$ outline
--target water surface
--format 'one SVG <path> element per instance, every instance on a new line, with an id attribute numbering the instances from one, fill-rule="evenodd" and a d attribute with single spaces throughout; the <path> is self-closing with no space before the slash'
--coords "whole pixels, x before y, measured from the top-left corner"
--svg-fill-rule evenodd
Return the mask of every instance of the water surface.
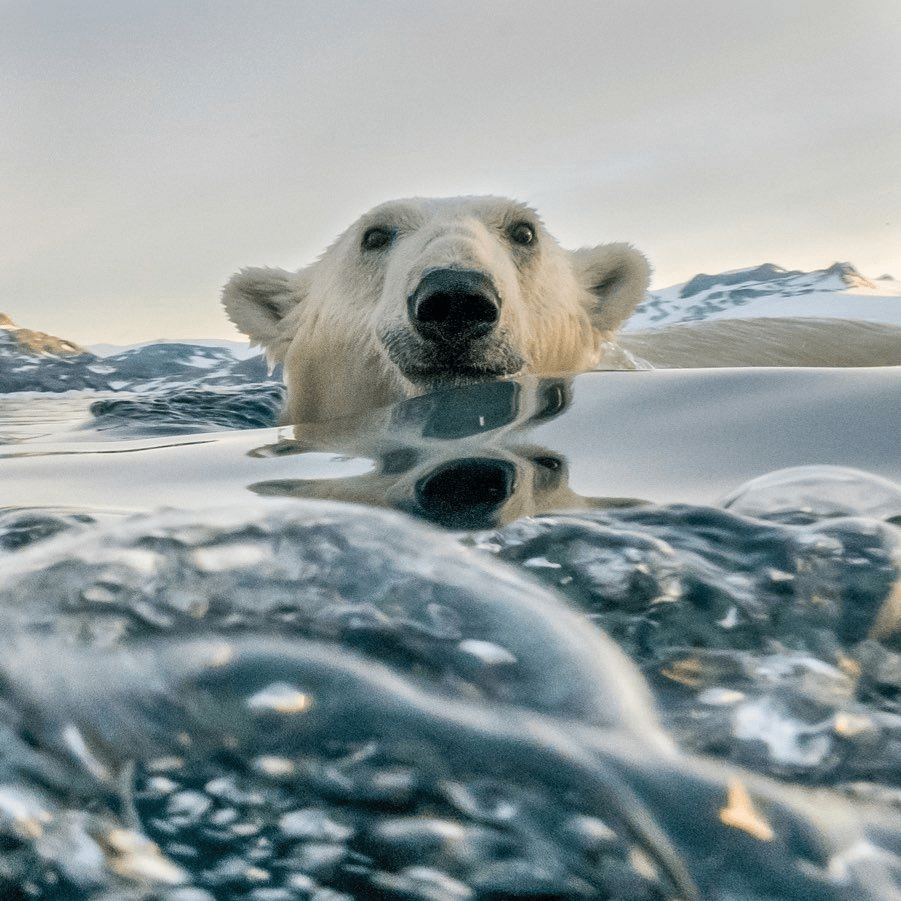
<path id="1" fill-rule="evenodd" d="M 299 427 L 227 428 L 231 407 L 211 411 L 205 431 L 188 433 L 183 410 L 145 399 L 91 416 L 92 395 L 16 396 L 0 412 L 0 837 L 4 850 L 0 896 L 17 898 L 166 901 L 527 898 L 892 899 L 901 893 L 901 468 L 897 451 L 901 369 L 745 370 L 593 373 L 570 380 L 533 378 L 436 393 L 351 421 Z"/>

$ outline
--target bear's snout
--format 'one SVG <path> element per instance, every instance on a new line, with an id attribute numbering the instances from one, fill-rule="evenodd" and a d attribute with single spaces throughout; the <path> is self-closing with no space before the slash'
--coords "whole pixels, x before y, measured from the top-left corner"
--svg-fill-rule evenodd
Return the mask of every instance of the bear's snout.
<path id="1" fill-rule="evenodd" d="M 496 326 L 500 318 L 501 298 L 491 278 L 480 271 L 458 268 L 433 268 L 425 271 L 419 283 L 408 299 L 408 313 L 410 321 L 421 337 L 428 341 L 452 345 L 465 344 L 490 333 Z"/>

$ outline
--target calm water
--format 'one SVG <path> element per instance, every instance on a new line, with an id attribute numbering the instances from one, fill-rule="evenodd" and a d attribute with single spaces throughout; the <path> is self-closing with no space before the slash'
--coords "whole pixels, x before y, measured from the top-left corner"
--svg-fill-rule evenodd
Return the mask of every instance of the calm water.
<path id="1" fill-rule="evenodd" d="M 525 380 L 443 392 L 356 420 L 314 427 L 221 428 L 194 432 L 157 402 L 95 420 L 89 395 L 6 395 L 0 409 L 0 611 L 3 639 L 0 720 L 0 897 L 276 901 L 370 898 L 891 899 L 901 894 L 901 464 L 901 370 L 748 370 L 594 373 L 574 380 Z"/>

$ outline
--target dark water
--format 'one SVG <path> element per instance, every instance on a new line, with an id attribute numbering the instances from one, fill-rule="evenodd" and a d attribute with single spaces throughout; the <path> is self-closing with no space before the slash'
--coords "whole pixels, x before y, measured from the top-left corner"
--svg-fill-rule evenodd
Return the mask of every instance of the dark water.
<path id="1" fill-rule="evenodd" d="M 0 898 L 209 900 L 598 898 L 603 899 L 893 899 L 901 893 L 901 499 L 896 441 L 900 373 L 887 370 L 839 382 L 829 371 L 785 375 L 613 373 L 591 380 L 504 383 L 418 400 L 351 424 L 168 437 L 157 404 L 151 441 L 141 418 L 48 439 L 23 434 L 0 450 L 0 477 L 9 502 L 0 511 Z M 614 427 L 621 410 L 652 408 Z"/>

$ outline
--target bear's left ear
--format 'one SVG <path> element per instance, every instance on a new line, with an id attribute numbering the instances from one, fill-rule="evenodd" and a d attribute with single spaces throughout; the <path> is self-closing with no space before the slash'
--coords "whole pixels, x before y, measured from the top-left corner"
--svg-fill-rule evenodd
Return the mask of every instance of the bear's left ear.
<path id="1" fill-rule="evenodd" d="M 274 364 L 282 361 L 292 335 L 286 335 L 281 327 L 284 317 L 303 299 L 304 288 L 299 274 L 271 268 L 247 268 L 234 275 L 223 289 L 222 302 L 232 322 L 256 344 L 264 347 L 268 359 Z"/>
<path id="2" fill-rule="evenodd" d="M 614 243 L 573 251 L 574 268 L 578 277 L 593 299 L 588 313 L 595 328 L 602 332 L 611 332 L 628 319 L 638 304 L 644 299 L 650 280 L 650 266 L 643 254 L 629 244 L 623 243 Z"/>

